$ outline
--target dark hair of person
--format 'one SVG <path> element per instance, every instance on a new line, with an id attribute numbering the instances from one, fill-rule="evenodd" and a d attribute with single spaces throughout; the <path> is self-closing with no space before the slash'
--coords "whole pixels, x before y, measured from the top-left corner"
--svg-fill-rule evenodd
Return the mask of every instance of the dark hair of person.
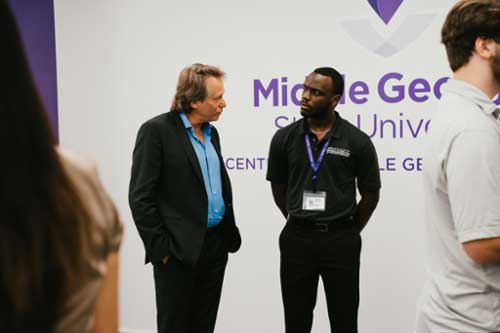
<path id="1" fill-rule="evenodd" d="M 56 142 L 45 111 L 33 82 L 14 18 L 5 0 L 0 0 L 0 41 L 2 48 L 0 56 L 0 152 L 2 156 L 0 164 L 0 332 L 44 332 L 51 331 L 64 309 L 70 290 L 79 284 L 85 270 L 84 257 L 88 248 L 88 231 L 87 214 L 74 186 L 67 175 L 55 149 Z"/>
<path id="2" fill-rule="evenodd" d="M 344 91 L 344 80 L 341 74 L 333 68 L 329 67 L 322 67 L 314 69 L 316 70 L 313 72 L 321 75 L 330 77 L 332 79 L 333 89 L 333 94 L 342 96 L 342 95 Z"/>
<path id="3" fill-rule="evenodd" d="M 453 72 L 457 70 L 468 63 L 474 49 L 477 38 L 490 39 L 500 43 L 500 0 L 463 0 L 456 3 L 447 15 L 441 31 L 441 41 L 445 46 L 450 66 Z"/>

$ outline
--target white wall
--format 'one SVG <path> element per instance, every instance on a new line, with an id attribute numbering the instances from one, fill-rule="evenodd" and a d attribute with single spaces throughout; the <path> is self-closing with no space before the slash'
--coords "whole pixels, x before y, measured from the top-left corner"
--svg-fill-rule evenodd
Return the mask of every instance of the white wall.
<path id="1" fill-rule="evenodd" d="M 127 193 L 133 146 L 139 125 L 151 117 L 168 110 L 179 71 L 188 64 L 200 62 L 218 65 L 227 72 L 226 95 L 229 106 L 218 123 L 225 157 L 266 157 L 270 138 L 276 129 L 274 122 L 277 116 L 300 116 L 295 105 L 273 107 L 270 99 L 261 101 L 260 108 L 253 105 L 253 80 L 258 79 L 267 84 L 273 78 L 287 77 L 289 86 L 299 82 L 316 66 L 332 65 L 345 74 L 348 87 L 355 81 L 362 80 L 370 87 L 367 103 L 357 105 L 349 99 L 338 108 L 342 116 L 354 122 L 358 113 L 363 120 L 362 129 L 370 131 L 365 122 L 373 116 L 416 124 L 432 115 L 436 98 L 431 95 L 427 102 L 417 103 L 408 98 L 398 103 L 385 103 L 377 93 L 378 80 L 388 72 L 397 72 L 405 75 L 401 82 L 407 86 L 413 78 L 424 78 L 432 82 L 449 73 L 443 48 L 439 44 L 439 32 L 446 13 L 454 0 L 405 0 L 388 25 L 384 24 L 365 0 L 339 1 L 244 1 L 96 0 L 55 0 L 60 131 L 61 145 L 73 148 L 98 160 L 102 178 L 118 206 L 126 231 L 121 253 L 120 319 L 122 331 L 133 332 L 154 331 L 156 327 L 154 293 L 151 267 L 143 265 L 143 249 L 128 208 Z M 403 170 L 401 159 L 421 156 L 425 134 L 411 139 L 405 127 L 405 138 L 373 137 L 382 167 L 389 156 L 396 159 L 397 171 L 382 171 L 381 202 L 363 236 L 361 280 L 360 332 L 412 332 L 416 301 L 425 276 L 422 225 L 422 197 L 419 172 Z M 279 280 L 279 255 L 277 239 L 284 222 L 273 203 L 264 168 L 260 170 L 232 170 L 236 215 L 244 241 L 241 251 L 230 257 L 217 324 L 217 332 L 283 332 L 283 320 Z M 376 33 L 402 49 L 386 58 L 360 45 L 355 39 L 375 48 L 377 40 Z M 313 332 L 327 332 L 329 327 L 321 284 Z"/>

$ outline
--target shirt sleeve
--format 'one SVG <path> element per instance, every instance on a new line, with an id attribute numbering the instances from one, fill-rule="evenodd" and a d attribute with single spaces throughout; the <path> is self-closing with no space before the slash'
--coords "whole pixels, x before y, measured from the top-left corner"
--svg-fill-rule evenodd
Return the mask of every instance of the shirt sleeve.
<path id="1" fill-rule="evenodd" d="M 266 179 L 271 182 L 277 184 L 286 184 L 288 180 L 288 162 L 286 152 L 285 152 L 283 131 L 279 130 L 280 131 L 276 132 L 271 141 L 268 158 L 268 163 L 267 174 Z"/>
<path id="2" fill-rule="evenodd" d="M 463 243 L 469 241 L 487 238 L 500 237 L 500 139 L 497 133 L 479 131 L 468 131 L 460 134 L 454 139 L 450 148 L 445 168 L 447 187 L 453 219 L 459 240 Z"/>
<path id="3" fill-rule="evenodd" d="M 371 140 L 369 138 L 360 151 L 357 157 L 356 164 L 356 171 L 357 185 L 360 192 L 371 192 L 378 191 L 381 186 L 380 174 L 378 160 L 375 148 Z"/>

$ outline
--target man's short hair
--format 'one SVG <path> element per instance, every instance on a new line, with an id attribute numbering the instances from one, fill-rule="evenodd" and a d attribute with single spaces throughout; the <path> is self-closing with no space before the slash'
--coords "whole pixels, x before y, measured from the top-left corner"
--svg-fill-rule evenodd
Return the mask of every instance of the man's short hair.
<path id="1" fill-rule="evenodd" d="M 321 75 L 330 77 L 332 80 L 333 90 L 333 94 L 336 95 L 342 95 L 344 91 L 344 80 L 341 74 L 333 68 L 329 67 L 322 67 L 314 69 L 316 70 L 313 72 Z"/>
<path id="2" fill-rule="evenodd" d="M 209 94 L 207 87 L 206 80 L 209 77 L 222 78 L 226 75 L 222 70 L 217 67 L 203 64 L 195 63 L 183 69 L 180 73 L 176 89 L 176 93 L 171 105 L 171 111 L 191 113 L 192 109 L 190 104 L 197 101 L 203 101 Z"/>
<path id="3" fill-rule="evenodd" d="M 448 14 L 441 31 L 441 42 L 445 45 L 450 66 L 453 72 L 457 70 L 468 63 L 474 49 L 476 38 L 490 39 L 500 43 L 500 0 L 462 0 L 456 3 Z"/>

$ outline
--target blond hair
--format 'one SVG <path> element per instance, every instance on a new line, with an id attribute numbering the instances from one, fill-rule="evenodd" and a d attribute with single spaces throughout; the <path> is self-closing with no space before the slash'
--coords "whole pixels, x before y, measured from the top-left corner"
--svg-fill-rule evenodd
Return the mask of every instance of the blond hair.
<path id="1" fill-rule="evenodd" d="M 217 67 L 203 64 L 195 63 L 183 69 L 180 73 L 176 89 L 176 93 L 171 105 L 171 111 L 182 112 L 188 113 L 192 111 L 191 107 L 191 103 L 198 101 L 203 101 L 208 95 L 208 91 L 206 81 L 208 77 L 222 78 L 226 75 L 222 70 Z"/>

